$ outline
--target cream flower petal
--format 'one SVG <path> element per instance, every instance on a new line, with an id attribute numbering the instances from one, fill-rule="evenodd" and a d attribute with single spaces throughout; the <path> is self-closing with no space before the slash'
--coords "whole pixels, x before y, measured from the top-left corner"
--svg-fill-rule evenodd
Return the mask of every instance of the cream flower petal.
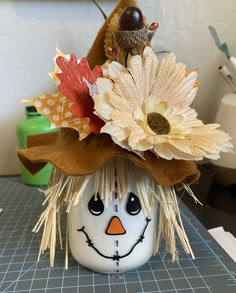
<path id="1" fill-rule="evenodd" d="M 174 116 L 169 119 L 169 121 L 171 124 L 172 125 L 178 125 L 182 124 L 185 120 L 183 115 L 178 115 L 178 114 Z"/>
<path id="2" fill-rule="evenodd" d="M 153 149 L 152 148 L 152 143 L 150 143 L 144 139 L 140 140 L 137 142 L 133 140 L 131 139 L 133 138 L 130 138 L 128 143 L 132 150 L 135 150 L 136 154 L 138 152 L 143 152 L 149 150 Z"/>
<path id="3" fill-rule="evenodd" d="M 145 96 L 143 88 L 143 84 L 144 82 L 142 78 L 142 57 L 139 55 L 135 55 L 130 61 L 128 67 L 128 71 L 130 75 L 133 79 L 133 81 L 136 87 L 138 87 L 139 91 L 139 98 L 143 99 Z M 142 104 L 142 100 L 137 103 Z"/>
<path id="4" fill-rule="evenodd" d="M 152 89 L 151 94 L 155 93 L 155 94 L 157 98 L 165 100 L 173 104 L 170 105 L 176 105 L 177 101 L 176 102 L 176 97 L 178 100 L 178 92 L 182 85 L 185 77 L 186 67 L 186 66 L 180 63 L 176 65 L 176 59 L 174 55 L 175 54 L 170 54 L 166 57 L 164 57 L 158 69 L 158 72 L 156 80 Z M 175 99 L 172 98 L 175 97 Z"/>
<path id="5" fill-rule="evenodd" d="M 177 149 L 181 152 L 185 154 L 187 154 L 192 155 L 193 153 L 194 148 L 190 145 L 185 142 L 185 139 L 176 139 L 178 140 L 173 140 L 169 141 L 169 144 L 172 145 L 173 148 Z M 197 153 L 197 151 L 195 148 L 195 156 L 203 157 L 203 153 L 199 148 Z"/>
<path id="6" fill-rule="evenodd" d="M 185 108 L 191 104 L 193 100 L 196 95 L 197 91 L 197 87 L 194 87 L 197 77 L 197 72 L 195 71 L 191 72 L 185 79 L 184 77 L 184 83 L 180 86 L 182 87 L 177 88 L 175 93 L 176 99 L 173 99 L 172 104 L 174 106 L 180 109 L 183 108 L 181 109 Z M 195 89 L 193 92 L 192 89 Z M 191 96 L 188 95 L 192 94 L 191 95 Z M 175 103 L 176 101 L 176 105 Z"/>
<path id="7" fill-rule="evenodd" d="M 110 123 L 107 123 L 106 125 L 102 127 L 101 132 L 101 133 L 105 133 L 110 134 L 114 142 L 121 147 L 130 150 L 128 151 L 132 151 L 135 153 L 139 156 L 143 158 L 143 152 L 141 151 L 133 151 L 131 147 L 127 145 L 126 139 L 129 135 L 130 132 L 127 130 L 121 129 L 115 126 Z"/>
<path id="8" fill-rule="evenodd" d="M 145 97 L 150 95 L 150 89 L 152 89 L 157 77 L 159 66 L 159 61 L 156 55 L 152 50 L 150 47 L 146 47 L 143 54 L 143 73 L 142 71 L 143 76 L 148 76 L 149 78 L 145 80 L 146 79 L 143 79 L 144 85 L 144 89 Z"/>
<path id="9" fill-rule="evenodd" d="M 197 80 L 197 73 L 198 72 L 194 71 L 192 72 L 186 77 L 186 81 L 184 87 L 183 87 L 185 91 L 189 92 L 190 91 L 193 89 L 195 84 Z M 188 104 L 187 104 L 185 105 L 190 105 Z"/>
<path id="10" fill-rule="evenodd" d="M 109 93 L 111 92 L 109 92 L 102 95 L 98 95 L 94 97 L 94 99 L 95 107 L 94 105 L 95 112 L 97 115 L 106 121 L 110 120 L 113 109 L 109 102 Z"/>
<path id="11" fill-rule="evenodd" d="M 135 119 L 141 121 L 145 121 L 145 116 L 143 112 L 140 107 L 137 107 L 137 108 L 134 112 L 133 114 Z"/>
<path id="12" fill-rule="evenodd" d="M 190 105 L 191 105 L 197 93 L 198 89 L 198 87 L 194 87 L 194 88 L 190 90 L 188 94 L 186 94 L 185 101 L 186 101 L 185 106 Z M 183 107 L 184 109 L 186 108 L 184 107 Z"/>
<path id="13" fill-rule="evenodd" d="M 108 60 L 101 66 L 103 75 L 104 78 L 110 78 L 109 74 L 108 67 L 111 62 L 112 61 Z"/>
<path id="14" fill-rule="evenodd" d="M 108 71 L 109 77 L 113 80 L 114 80 L 122 73 L 126 73 L 127 71 L 127 69 L 119 63 L 114 61 L 112 62 L 108 65 Z"/>
<path id="15" fill-rule="evenodd" d="M 124 113 L 128 113 L 132 114 L 134 110 L 131 108 L 128 100 L 124 100 L 120 95 L 113 91 L 109 98 L 109 103 L 112 105 L 113 109 L 116 109 Z"/>
<path id="16" fill-rule="evenodd" d="M 131 129 L 136 129 L 138 125 L 136 121 L 134 120 L 132 115 L 129 113 L 124 113 L 120 111 L 116 110 L 113 110 L 112 114 L 111 112 L 111 120 L 113 120 L 114 125 L 116 125 L 123 129 L 125 128 L 128 129 L 133 130 Z"/>
<path id="17" fill-rule="evenodd" d="M 106 91 L 111 91 L 113 88 L 113 84 L 111 80 L 110 79 L 102 78 L 98 78 L 96 82 L 97 90 L 100 92 L 98 93 L 108 92 Z"/>
<path id="18" fill-rule="evenodd" d="M 142 152 L 147 150 L 152 149 L 153 145 L 153 143 L 151 140 L 150 142 L 151 138 L 150 136 L 149 140 L 146 139 L 146 135 L 144 131 L 140 128 L 135 128 L 131 133 L 128 139 L 128 144 L 131 148 L 132 149 Z"/>
<path id="19" fill-rule="evenodd" d="M 121 74 L 119 78 L 119 82 L 116 82 L 114 86 L 114 91 L 120 96 L 123 101 L 124 99 L 129 106 L 131 112 L 133 112 L 136 108 L 138 103 L 138 105 L 140 105 L 139 90 L 134 82 L 133 78 L 132 77 L 128 72 L 126 74 L 125 72 Z"/>
<path id="20" fill-rule="evenodd" d="M 160 152 L 164 152 L 165 156 L 166 156 L 165 158 L 169 160 L 175 158 L 173 159 L 182 160 L 201 160 L 201 157 L 191 156 L 193 155 L 182 152 L 173 146 L 169 144 L 163 144 L 162 146 L 164 147 L 160 148 L 160 145 L 156 145 L 155 148 L 155 153 L 159 153 L 160 158 L 161 157 L 164 155 Z"/>
<path id="21" fill-rule="evenodd" d="M 147 102 L 145 106 L 146 113 L 156 112 L 158 113 L 165 114 L 168 108 L 168 106 L 167 102 L 163 101 L 162 101 L 158 103 L 154 98 L 150 98 Z"/>
<path id="22" fill-rule="evenodd" d="M 173 159 L 174 155 L 172 151 L 169 148 L 168 144 L 159 144 L 154 146 L 154 153 L 158 156 L 163 158 L 169 160 Z"/>
<path id="23" fill-rule="evenodd" d="M 211 124 L 193 129 L 192 132 L 186 135 L 184 140 L 173 140 L 169 143 L 174 147 L 183 152 L 192 155 L 197 160 L 203 159 L 203 157 L 212 159 L 213 158 L 217 159 L 220 151 L 224 152 L 228 152 L 233 145 L 228 141 L 230 139 L 229 136 L 222 131 L 216 129 L 214 128 L 219 127 L 215 124 Z M 194 146 L 193 143 L 193 138 L 194 140 Z"/>
<path id="24" fill-rule="evenodd" d="M 120 128 L 114 125 L 111 124 L 113 123 L 108 123 L 101 128 L 101 133 L 106 133 L 111 135 L 116 141 L 117 142 L 121 142 L 127 138 L 129 134 L 129 132 L 128 131 L 124 129 L 120 129 Z"/>
<path id="25" fill-rule="evenodd" d="M 145 99 L 149 98 L 150 90 L 153 86 L 154 82 L 156 79 L 158 64 L 159 66 L 157 57 L 154 53 L 151 48 L 147 47 L 146 47 L 143 53 L 143 58 L 139 55 L 132 57 L 129 63 L 128 68 L 129 73 L 131 74 L 136 85 L 139 89 L 139 99 L 140 97 L 139 104 L 141 104 Z M 147 76 L 150 78 L 146 79 L 143 79 L 143 76 Z"/>

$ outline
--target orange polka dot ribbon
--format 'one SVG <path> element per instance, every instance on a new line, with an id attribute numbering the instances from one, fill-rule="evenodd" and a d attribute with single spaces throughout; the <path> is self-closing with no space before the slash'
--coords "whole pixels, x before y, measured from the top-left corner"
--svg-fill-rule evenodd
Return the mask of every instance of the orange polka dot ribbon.
<path id="1" fill-rule="evenodd" d="M 74 117 L 71 111 L 71 107 L 74 103 L 60 92 L 55 94 L 51 94 L 47 93 L 41 96 L 33 98 L 29 102 L 33 104 L 36 108 L 39 113 L 46 116 L 50 120 L 52 129 L 53 128 L 68 127 L 76 130 L 80 135 L 79 139 L 81 140 L 87 137 L 91 132 L 89 125 L 89 118 L 80 118 Z"/>

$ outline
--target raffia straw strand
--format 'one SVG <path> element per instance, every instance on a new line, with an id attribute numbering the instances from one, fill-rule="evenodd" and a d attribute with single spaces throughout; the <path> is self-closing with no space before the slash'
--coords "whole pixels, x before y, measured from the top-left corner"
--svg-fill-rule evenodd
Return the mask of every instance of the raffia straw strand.
<path id="1" fill-rule="evenodd" d="M 177 201 L 175 203 L 175 199 L 170 196 L 174 194 L 172 192 L 171 194 L 171 189 L 168 191 L 170 191 L 168 195 L 168 201 L 170 201 L 172 202 L 169 207 L 170 209 L 170 214 L 173 225 L 177 234 L 178 235 L 184 250 L 185 250 L 185 252 L 189 254 L 191 250 L 190 249 L 184 229 L 182 222 L 179 221 L 181 217 L 180 214 Z M 176 218 L 177 216 L 177 220 Z"/>
<path id="2" fill-rule="evenodd" d="M 180 215 L 180 211 L 181 210 L 177 209 L 178 217 L 180 224 L 182 228 L 182 231 L 184 235 L 184 238 L 185 240 L 190 253 L 193 259 L 195 259 L 195 257 L 190 244 L 188 238 L 186 234 L 182 220 L 181 213 Z M 188 188 L 191 192 L 194 195 L 191 197 L 196 198 L 196 201 L 194 202 L 199 203 L 202 205 L 202 204 L 195 196 L 192 191 L 190 187 L 185 184 L 186 188 L 187 186 Z M 175 202 L 177 199 L 175 195 L 175 197 Z"/>
<path id="3" fill-rule="evenodd" d="M 160 245 L 162 238 L 162 232 L 163 226 L 162 228 L 163 223 L 162 218 L 163 220 L 163 210 L 164 209 L 160 208 L 159 215 L 159 221 L 158 230 L 157 234 L 156 245 L 154 253 L 155 255 L 159 250 Z"/>
<path id="4" fill-rule="evenodd" d="M 107 174 L 112 174 L 108 177 L 110 177 L 109 180 L 109 186 L 110 186 L 109 190 L 112 192 L 116 191 L 115 190 L 116 174 L 115 169 L 114 169 L 112 160 L 108 160 L 106 165 L 107 167 Z"/>
<path id="5" fill-rule="evenodd" d="M 59 241 L 61 250 L 63 250 L 62 236 L 61 229 L 61 220 L 60 222 L 61 215 L 60 211 L 58 211 L 57 216 L 57 225 L 58 229 Z"/>
<path id="6" fill-rule="evenodd" d="M 90 178 L 91 177 L 87 176 L 82 178 L 80 176 L 78 182 L 78 183 L 76 187 L 75 186 L 76 193 L 75 191 L 75 195 L 73 199 L 73 205 L 77 205 L 79 202 L 88 183 L 90 179 Z"/>
<path id="7" fill-rule="evenodd" d="M 48 205 L 44 212 L 41 215 L 38 221 L 33 229 L 34 230 L 32 231 L 37 233 L 41 227 L 47 216 L 48 212 L 49 211 L 51 210 L 57 200 L 57 194 L 55 190 L 53 190 L 51 195 L 48 196 Z"/>
<path id="8" fill-rule="evenodd" d="M 98 192 L 100 179 L 100 173 L 98 170 L 95 174 L 95 197 L 96 197 Z M 102 199 L 103 198 L 103 194 L 101 194 Z"/>
<path id="9" fill-rule="evenodd" d="M 160 204 L 160 210 L 159 225 L 159 229 L 155 253 L 158 251 L 160 243 L 163 238 L 166 240 L 166 249 L 171 253 L 172 257 L 172 262 L 176 257 L 176 251 L 175 247 L 176 247 L 174 235 L 173 224 L 169 222 L 171 221 L 170 212 L 168 206 L 168 201 L 166 204 L 165 200 L 165 196 L 166 196 L 163 189 L 162 188 L 158 186 L 158 200 Z"/>
<path id="10" fill-rule="evenodd" d="M 50 249 L 50 265 L 52 268 L 54 265 L 55 252 L 56 240 L 56 212 L 57 211 L 53 210 L 52 215 L 53 218 L 52 223 L 52 230 L 50 242 L 50 248 L 52 247 L 54 249 Z"/>
<path id="11" fill-rule="evenodd" d="M 112 191 L 111 180 L 109 179 L 110 180 L 105 180 L 104 193 L 105 197 L 107 197 L 110 191 L 111 193 Z M 112 173 L 108 173 L 112 171 L 108 168 L 111 167 L 107 164 L 105 164 L 104 169 L 105 174 L 105 178 L 109 178 L 111 176 L 107 175 Z"/>
<path id="12" fill-rule="evenodd" d="M 151 213 L 151 210 L 148 197 L 147 194 L 147 189 L 144 183 L 145 177 L 145 175 L 142 169 L 138 168 L 134 165 L 135 182 L 138 182 L 138 184 L 136 184 L 137 194 L 141 195 L 139 198 L 141 205 L 145 215 L 146 216 Z"/>
<path id="13" fill-rule="evenodd" d="M 47 192 L 43 192 L 47 195 L 48 206 L 45 210 L 41 215 L 33 230 L 33 231 L 37 233 L 41 226 L 44 224 L 44 227 L 40 246 L 39 251 L 39 256 L 48 248 L 50 248 L 50 266 L 54 267 L 55 249 L 56 243 L 57 221 L 57 214 L 61 208 L 61 204 L 58 200 L 60 196 L 66 185 L 67 179 L 63 183 L 64 176 L 62 175 L 58 181 L 58 184 L 54 185 L 54 188 L 48 188 Z M 54 181 L 58 174 L 53 173 L 50 180 L 50 184 L 54 184 Z M 61 238 L 61 232 L 59 229 L 59 238 Z"/>
<path id="14" fill-rule="evenodd" d="M 68 270 L 68 259 L 69 247 L 68 249 L 69 243 L 68 245 L 69 239 L 69 221 L 68 219 L 69 215 L 67 214 L 66 230 L 66 244 L 65 259 L 65 269 Z"/>
<path id="15" fill-rule="evenodd" d="M 120 158 L 116 158 L 115 161 L 116 174 L 117 190 L 120 199 L 122 199 L 123 198 L 127 189 L 127 166 L 125 166 L 124 159 Z"/>
<path id="16" fill-rule="evenodd" d="M 192 190 L 189 185 L 183 182 L 183 186 L 184 188 L 190 196 L 194 199 L 195 203 L 198 203 L 203 206 L 203 205 L 194 194 Z"/>
<path id="17" fill-rule="evenodd" d="M 177 196 L 173 187 L 166 187 L 158 186 L 158 191 L 157 198 L 160 204 L 159 230 L 158 232 L 155 253 L 158 251 L 162 237 L 166 240 L 166 247 L 170 252 L 172 256 L 172 261 L 178 260 L 177 251 L 174 234 L 176 232 L 182 245 L 185 252 L 189 254 L 189 252 L 194 259 L 194 255 L 193 253 L 186 234 L 181 217 L 180 212 L 178 205 Z"/>

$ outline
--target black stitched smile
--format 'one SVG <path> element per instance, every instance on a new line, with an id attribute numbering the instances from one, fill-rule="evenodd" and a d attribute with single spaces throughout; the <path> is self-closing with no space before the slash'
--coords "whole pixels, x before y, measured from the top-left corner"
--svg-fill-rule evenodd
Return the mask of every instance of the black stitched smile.
<path id="1" fill-rule="evenodd" d="M 92 248 L 101 256 L 107 259 L 111 259 L 114 261 L 118 261 L 121 259 L 126 257 L 131 254 L 135 247 L 144 240 L 145 236 L 144 235 L 148 225 L 151 220 L 151 219 L 146 218 L 146 224 L 142 233 L 138 240 L 136 242 L 127 253 L 121 256 L 118 254 L 112 256 L 108 256 L 101 253 L 94 245 L 92 241 L 89 237 L 85 230 L 85 229 L 84 225 L 81 229 L 77 229 L 78 232 L 83 232 L 87 239 L 88 246 Z"/>

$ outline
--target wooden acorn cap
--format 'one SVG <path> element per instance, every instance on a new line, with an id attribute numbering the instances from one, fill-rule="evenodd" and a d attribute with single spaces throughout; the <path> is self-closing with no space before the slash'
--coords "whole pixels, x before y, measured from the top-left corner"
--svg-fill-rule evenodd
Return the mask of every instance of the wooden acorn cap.
<path id="1" fill-rule="evenodd" d="M 143 46 L 147 38 L 147 29 L 146 27 L 142 27 L 144 28 L 134 31 L 118 31 L 116 35 L 116 39 L 119 46 L 125 49 L 132 49 Z"/>

